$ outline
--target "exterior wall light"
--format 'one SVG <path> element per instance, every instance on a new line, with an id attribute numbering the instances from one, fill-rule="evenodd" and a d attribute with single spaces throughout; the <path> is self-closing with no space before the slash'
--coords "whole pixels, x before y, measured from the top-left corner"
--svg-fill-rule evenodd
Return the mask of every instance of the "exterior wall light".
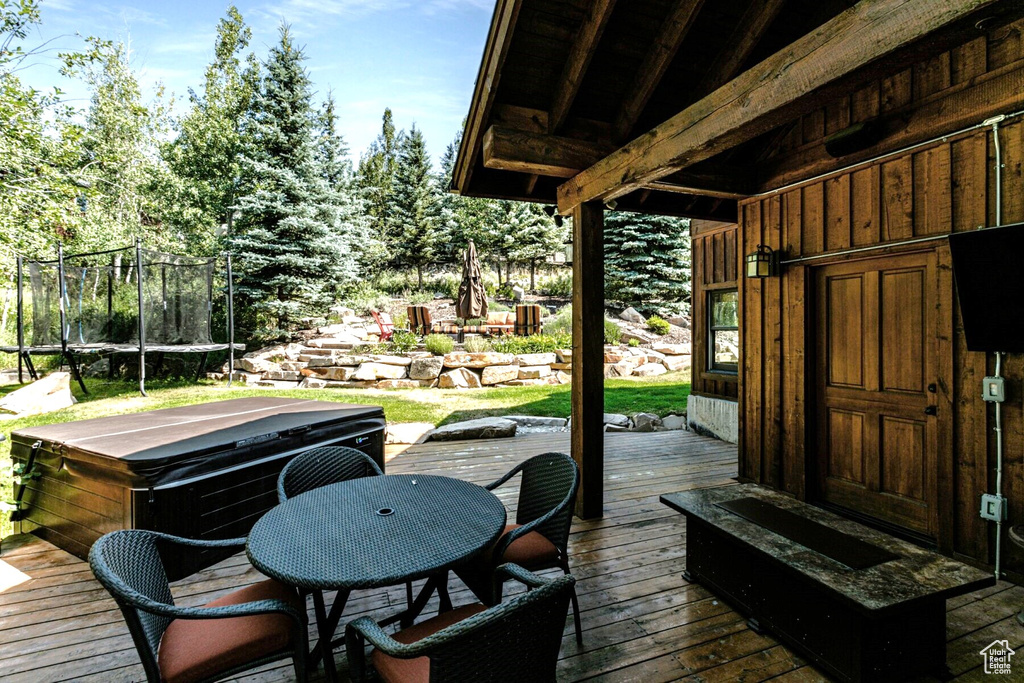
<path id="1" fill-rule="evenodd" d="M 746 255 L 746 276 L 749 278 L 764 278 L 777 276 L 779 272 L 779 266 L 778 255 L 770 246 L 758 244 L 756 251 Z"/>

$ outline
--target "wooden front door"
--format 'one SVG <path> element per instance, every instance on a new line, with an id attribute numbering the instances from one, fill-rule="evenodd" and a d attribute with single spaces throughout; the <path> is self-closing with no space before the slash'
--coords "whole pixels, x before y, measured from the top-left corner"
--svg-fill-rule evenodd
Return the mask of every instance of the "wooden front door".
<path id="1" fill-rule="evenodd" d="M 935 537 L 937 488 L 936 362 L 935 358 L 937 281 L 935 254 L 931 252 L 884 257 L 820 267 L 816 276 L 817 400 L 817 496 L 821 500 L 927 536 Z"/>

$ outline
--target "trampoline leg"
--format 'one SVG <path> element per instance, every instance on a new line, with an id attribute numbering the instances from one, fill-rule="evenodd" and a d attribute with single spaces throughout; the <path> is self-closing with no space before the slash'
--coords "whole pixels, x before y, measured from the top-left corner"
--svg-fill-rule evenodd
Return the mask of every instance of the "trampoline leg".
<path id="1" fill-rule="evenodd" d="M 77 381 L 83 393 L 84 394 L 88 395 L 88 391 L 85 384 L 79 368 L 72 354 L 70 352 L 66 354 L 69 368 L 73 378 Z"/>
<path id="2" fill-rule="evenodd" d="M 38 375 L 35 368 L 31 358 L 30 354 L 26 351 L 24 355 L 25 364 L 29 374 L 30 379 L 34 381 L 38 379 Z"/>
<path id="3" fill-rule="evenodd" d="M 196 383 L 200 380 L 205 372 L 206 367 L 209 353 L 205 351 L 202 355 L 200 359 L 195 379 Z"/>

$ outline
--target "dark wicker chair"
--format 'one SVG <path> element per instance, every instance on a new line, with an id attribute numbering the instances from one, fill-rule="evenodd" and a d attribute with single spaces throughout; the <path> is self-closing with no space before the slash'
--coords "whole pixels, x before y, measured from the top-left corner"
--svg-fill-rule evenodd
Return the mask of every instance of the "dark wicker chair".
<path id="1" fill-rule="evenodd" d="M 383 476 L 383 472 L 372 458 L 357 449 L 340 446 L 324 446 L 305 451 L 294 458 L 282 469 L 278 479 L 278 500 L 283 502 L 304 492 L 331 484 L 371 476 Z M 314 607 L 321 618 L 326 612 L 322 591 L 310 591 L 314 599 Z M 406 588 L 407 603 L 411 606 L 414 600 L 412 583 L 407 581 Z"/>
<path id="2" fill-rule="evenodd" d="M 509 524 L 490 553 L 456 570 L 457 574 L 483 603 L 490 605 L 501 601 L 502 583 L 491 579 L 493 568 L 504 563 L 515 563 L 533 571 L 557 567 L 569 575 L 567 544 L 572 519 L 573 505 L 579 485 L 578 467 L 571 457 L 563 453 L 552 452 L 535 456 L 521 463 L 498 480 L 487 486 L 488 491 L 496 489 L 521 472 L 522 474 L 515 524 Z M 573 587 L 572 604 L 577 641 L 582 645 L 582 631 L 577 597 Z"/>
<path id="3" fill-rule="evenodd" d="M 159 550 L 172 553 L 176 547 L 190 550 L 233 547 L 244 548 L 245 539 L 210 541 L 186 539 L 144 530 L 121 530 L 106 534 L 95 542 L 89 554 L 90 566 L 97 579 L 111 593 L 123 614 L 149 681 L 184 683 L 219 680 L 267 663 L 292 657 L 298 681 L 306 681 L 307 633 L 307 616 L 294 590 L 272 580 L 267 580 L 239 590 L 201 607 L 179 607 L 174 604 Z"/>
<path id="4" fill-rule="evenodd" d="M 368 616 L 352 621 L 346 628 L 346 644 L 351 679 L 357 683 L 368 680 L 364 644 L 368 641 L 375 648 L 370 657 L 379 679 L 386 683 L 439 683 L 472 681 L 476 683 L 556 682 L 556 668 L 568 604 L 574 590 L 575 577 L 568 575 L 552 580 L 545 580 L 514 564 L 505 564 L 495 570 L 498 580 L 516 579 L 532 590 L 489 609 L 479 604 L 463 606 L 389 636 Z"/>
<path id="5" fill-rule="evenodd" d="M 325 446 L 306 451 L 293 458 L 282 470 L 278 479 L 277 489 L 279 502 L 283 502 L 304 492 L 334 483 L 370 476 L 382 476 L 383 472 L 372 458 L 357 449 L 340 446 Z"/>

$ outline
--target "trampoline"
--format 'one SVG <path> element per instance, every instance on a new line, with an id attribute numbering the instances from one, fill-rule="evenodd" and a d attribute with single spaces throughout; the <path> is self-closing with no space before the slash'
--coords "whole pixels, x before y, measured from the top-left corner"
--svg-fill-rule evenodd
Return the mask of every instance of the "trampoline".
<path id="1" fill-rule="evenodd" d="M 23 383 L 25 370 L 33 380 L 38 378 L 32 356 L 59 355 L 85 393 L 79 360 L 85 356 L 137 355 L 140 392 L 145 395 L 146 353 L 158 354 L 155 364 L 158 371 L 165 354 L 201 354 L 195 379 L 202 378 L 210 352 L 229 351 L 229 368 L 234 366 L 234 352 L 246 348 L 234 341 L 233 290 L 230 254 L 226 259 L 226 343 L 214 342 L 212 335 L 216 259 L 184 256 L 149 250 L 139 242 L 133 247 L 69 255 L 59 246 L 57 259 L 29 261 L 17 257 L 17 345 L 0 346 L 0 351 L 17 354 L 19 381 Z M 25 285 L 26 273 L 29 285 L 27 302 Z"/>

